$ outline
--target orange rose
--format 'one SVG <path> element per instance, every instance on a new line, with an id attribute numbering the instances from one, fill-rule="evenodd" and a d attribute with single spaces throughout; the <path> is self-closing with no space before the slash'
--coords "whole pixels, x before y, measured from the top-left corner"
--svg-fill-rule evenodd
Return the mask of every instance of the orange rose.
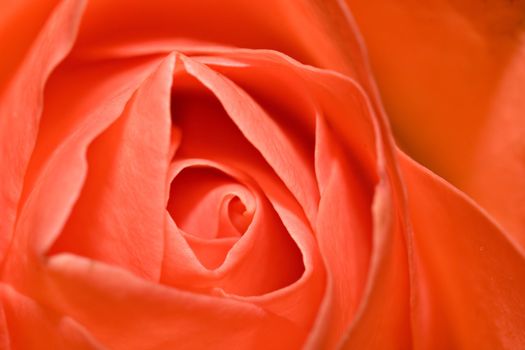
<path id="1" fill-rule="evenodd" d="M 395 144 L 348 8 L 338 1 L 187 1 L 71 0 L 35 2 L 7 2 L 0 18 L 0 48 L 7 53 L 0 75 L 0 166 L 2 170 L 0 244 L 2 271 L 0 289 L 0 347 L 7 349 L 171 349 L 175 348 L 264 349 L 368 349 L 519 348 L 525 346 L 525 256 L 513 230 L 505 231 L 470 198 L 402 153 Z M 379 86 L 384 92 L 393 89 L 394 78 Z M 375 70 L 381 73 L 382 59 L 372 55 Z M 387 109 L 397 127 L 396 110 Z"/>

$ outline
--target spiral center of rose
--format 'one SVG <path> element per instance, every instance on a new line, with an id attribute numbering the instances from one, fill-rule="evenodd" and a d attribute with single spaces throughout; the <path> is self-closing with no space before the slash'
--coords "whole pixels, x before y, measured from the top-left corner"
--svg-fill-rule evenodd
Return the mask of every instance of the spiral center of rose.
<path id="1" fill-rule="evenodd" d="M 293 198 L 289 197 L 286 189 L 263 154 L 243 131 L 242 125 L 234 122 L 240 115 L 229 113 L 221 102 L 218 95 L 184 72 L 178 71 L 172 90 L 171 109 L 174 142 L 173 156 L 168 170 L 169 192 L 167 210 L 171 218 L 167 224 L 173 239 L 178 242 L 180 250 L 166 253 L 175 259 L 184 259 L 195 264 L 192 277 L 184 283 L 188 270 L 180 270 L 171 284 L 205 293 L 230 293 L 237 296 L 263 295 L 290 285 L 302 277 L 305 271 L 304 258 L 299 247 L 285 225 L 282 216 L 289 218 L 283 210 L 292 206 Z M 294 234 L 300 234 L 293 223 Z"/>
<path id="2" fill-rule="evenodd" d="M 218 239 L 231 237 L 238 238 L 246 232 L 253 218 L 255 202 L 251 193 L 245 186 L 221 171 L 210 167 L 195 167 L 183 169 L 173 180 L 171 186 L 171 193 L 168 205 L 168 210 L 178 227 L 187 234 L 203 239 Z"/>

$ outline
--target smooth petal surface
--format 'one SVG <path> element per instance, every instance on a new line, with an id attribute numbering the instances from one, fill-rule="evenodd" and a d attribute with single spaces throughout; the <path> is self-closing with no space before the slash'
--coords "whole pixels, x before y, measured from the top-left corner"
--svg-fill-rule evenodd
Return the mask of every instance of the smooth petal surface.
<path id="1" fill-rule="evenodd" d="M 0 308 L 2 312 L 2 321 L 0 321 L 0 332 L 4 341 L 1 345 L 3 349 L 35 349 L 51 350 L 58 349 L 63 350 L 72 349 L 87 350 L 102 349 L 101 345 L 81 326 L 68 316 L 62 316 L 51 310 L 40 305 L 26 296 L 20 294 L 3 283 L 0 287 Z"/>
<path id="2" fill-rule="evenodd" d="M 56 0 L 45 0 L 41 1 L 29 0 L 5 0 L 0 3 L 0 52 L 9 53 L 2 56 L 2 63 L 0 66 L 0 90 L 2 92 L 32 46 L 50 15 L 60 1 Z"/>
<path id="3" fill-rule="evenodd" d="M 519 349 L 525 347 L 525 306 L 523 299 L 525 292 L 525 256 L 523 250 L 512 243 L 505 231 L 489 220 L 479 207 L 453 187 L 399 152 L 399 159 L 407 186 L 410 217 L 412 223 L 414 270 L 415 278 L 413 311 L 414 323 L 414 344 L 417 348 L 430 349 L 458 348 L 463 349 Z"/>
<path id="4" fill-rule="evenodd" d="M 358 74 L 365 75 L 366 70 L 360 57 L 360 46 L 347 17 L 337 2 L 304 0 L 290 1 L 269 0 L 263 3 L 248 2 L 240 0 L 230 0 L 218 2 L 207 0 L 197 2 L 152 0 L 145 7 L 143 1 L 115 0 L 111 1 L 95 0 L 90 2 L 83 22 L 76 53 L 93 57 L 105 56 L 125 48 L 142 51 L 141 47 L 160 44 L 166 48 L 180 49 L 179 43 L 192 43 L 192 46 L 205 46 L 210 43 L 214 46 L 231 46 L 247 48 L 277 50 L 308 64 L 337 70 L 352 75 Z"/>
<path id="5" fill-rule="evenodd" d="M 398 142 L 411 156 L 471 196 L 489 212 L 525 248 L 525 100 L 522 96 L 525 82 L 525 1 L 430 1 L 346 0 L 358 23 L 366 42 L 375 75 Z"/>
<path id="6" fill-rule="evenodd" d="M 149 283 L 124 271 L 81 258 L 65 254 L 53 257 L 49 260 L 42 285 L 50 287 L 34 292 L 41 295 L 56 308 L 73 317 L 80 322 L 107 347 L 114 349 L 177 348 L 189 349 L 214 347 L 219 348 L 287 349 L 298 348 L 304 335 L 289 322 L 250 303 L 217 297 L 203 296 Z"/>

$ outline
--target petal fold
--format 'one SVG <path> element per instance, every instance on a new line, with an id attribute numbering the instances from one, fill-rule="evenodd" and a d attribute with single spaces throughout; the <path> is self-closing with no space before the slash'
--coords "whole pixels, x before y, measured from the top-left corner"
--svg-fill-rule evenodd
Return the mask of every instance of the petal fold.
<path id="1" fill-rule="evenodd" d="M 17 71 L 4 90 L 0 92 L 0 138 L 2 142 L 0 146 L 0 169 L 2 169 L 2 185 L 0 189 L 0 210 L 3 214 L 3 218 L 0 224 L 0 257 L 3 257 L 13 233 L 16 218 L 23 186 L 25 173 L 36 141 L 43 105 L 43 90 L 49 76 L 54 69 L 70 51 L 75 40 L 81 16 L 83 12 L 85 1 L 62 1 L 46 22 Z"/>
<path id="2" fill-rule="evenodd" d="M 164 247 L 164 222 L 166 199 L 165 179 L 170 163 L 171 122 L 170 105 L 171 87 L 176 56 L 170 55 L 159 66 L 141 85 L 128 102 L 122 115 L 90 145 L 87 153 L 88 165 L 87 177 L 80 196 L 75 205 L 62 232 L 48 254 L 68 252 L 117 265 L 146 278 L 159 281 Z"/>

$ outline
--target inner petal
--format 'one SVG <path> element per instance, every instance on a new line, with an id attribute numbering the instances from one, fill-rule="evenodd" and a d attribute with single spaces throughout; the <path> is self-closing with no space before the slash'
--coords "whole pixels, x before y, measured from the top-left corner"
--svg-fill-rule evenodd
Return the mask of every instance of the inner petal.
<path id="1" fill-rule="evenodd" d="M 253 212 L 249 212 L 248 210 L 240 198 L 236 196 L 231 196 L 225 200 L 226 205 L 223 205 L 224 210 L 226 210 L 228 215 L 229 221 L 224 224 L 230 223 L 236 229 L 238 233 L 244 233 L 251 222 L 253 216 Z"/>
<path id="2" fill-rule="evenodd" d="M 218 170 L 210 167 L 190 167 L 183 170 L 172 180 L 170 198 L 168 204 L 168 210 L 178 227 L 188 234 L 203 239 L 210 239 L 230 237 L 240 237 L 245 231 L 251 222 L 254 210 L 254 201 L 249 190 L 234 179 Z"/>
<path id="3" fill-rule="evenodd" d="M 310 279 L 313 255 L 307 221 L 303 209 L 275 171 L 235 124 L 214 94 L 193 77 L 182 71 L 177 71 L 172 98 L 172 120 L 182 136 L 174 156 L 172 169 L 169 178 L 176 178 L 172 185 L 176 187 L 176 181 L 183 179 L 184 172 L 176 169 L 184 168 L 209 167 L 228 175 L 226 183 L 219 180 L 217 186 L 227 185 L 231 177 L 249 189 L 253 197 L 225 191 L 226 196 L 215 199 L 214 212 L 219 209 L 219 217 L 239 232 L 245 233 L 238 237 L 225 237 L 221 235 L 229 231 L 222 229 L 205 238 L 197 236 L 186 224 L 174 205 L 183 195 L 172 190 L 168 209 L 171 213 L 171 243 L 165 255 L 166 268 L 163 282 L 169 285 L 186 288 L 199 292 L 251 297 L 279 291 L 279 297 L 271 302 L 279 304 L 290 297 L 287 287 L 298 287 Z M 194 272 L 180 268 L 180 256 L 189 250 L 205 269 L 196 266 Z M 207 233 L 225 226 L 220 222 L 214 221 Z M 251 219 L 250 198 L 255 200 L 257 208 Z M 183 209 L 194 210 L 198 204 L 188 202 Z M 179 187 L 189 192 L 187 184 L 198 181 L 194 175 L 193 181 Z M 291 298 L 300 303 L 313 301 L 300 300 Z M 220 261 L 220 253 L 225 258 Z"/>
<path id="4" fill-rule="evenodd" d="M 233 168 L 227 167 L 199 158 L 176 159 L 172 165 L 172 177 L 171 192 L 167 209 L 171 216 L 174 229 L 171 234 L 180 236 L 191 250 L 204 269 L 191 277 L 185 272 L 183 279 L 187 279 L 196 291 L 232 293 L 236 295 L 259 295 L 282 288 L 298 280 L 305 271 L 300 249 L 287 232 L 280 219 L 260 189 L 249 177 Z M 177 287 L 182 280 L 173 275 L 165 281 Z M 168 253 L 167 260 L 173 259 L 177 254 Z"/>

